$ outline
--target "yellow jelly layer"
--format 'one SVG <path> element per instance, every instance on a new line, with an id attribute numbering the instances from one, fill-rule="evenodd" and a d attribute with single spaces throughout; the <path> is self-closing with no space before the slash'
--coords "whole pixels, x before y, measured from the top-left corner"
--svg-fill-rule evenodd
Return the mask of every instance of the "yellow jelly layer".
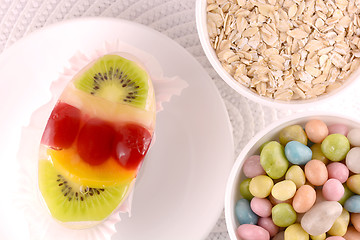
<path id="1" fill-rule="evenodd" d="M 118 164 L 114 158 L 110 158 L 106 161 L 99 165 L 93 166 L 82 160 L 73 147 L 69 149 L 57 150 L 47 149 L 47 158 L 52 162 L 54 166 L 64 177 L 69 179 L 74 182 L 91 187 L 95 188 L 99 188 L 119 185 L 120 184 L 131 181 L 136 178 L 137 170 L 128 170 L 124 168 L 119 164 Z"/>
<path id="2" fill-rule="evenodd" d="M 102 119 L 111 122 L 133 122 L 143 126 L 147 128 L 151 133 L 155 127 L 155 111 L 156 113 L 155 104 L 155 98 L 152 90 L 152 97 L 148 99 L 149 103 L 148 109 L 146 110 L 134 107 L 129 105 L 116 102 L 112 102 L 108 100 L 98 97 L 82 91 L 75 88 L 73 84 L 68 84 L 61 96 L 59 100 L 63 102 L 67 103 L 81 110 L 82 113 L 90 117 L 94 117 Z"/>

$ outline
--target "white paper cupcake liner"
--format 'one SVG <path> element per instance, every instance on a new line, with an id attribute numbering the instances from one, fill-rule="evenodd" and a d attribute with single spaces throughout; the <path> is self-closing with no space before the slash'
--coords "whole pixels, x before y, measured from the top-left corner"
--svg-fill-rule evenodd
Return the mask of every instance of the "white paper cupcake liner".
<path id="1" fill-rule="evenodd" d="M 163 110 L 162 103 L 170 101 L 171 97 L 175 95 L 179 95 L 188 85 L 185 81 L 176 76 L 169 78 L 163 76 L 162 68 L 156 59 L 151 55 L 120 41 L 110 43 L 106 43 L 98 50 L 89 55 L 79 52 L 72 57 L 69 61 L 69 65 L 57 80 L 52 83 L 50 89 L 52 96 L 51 101 L 42 106 L 33 113 L 30 120 L 30 124 L 22 129 L 22 134 L 18 154 L 18 160 L 21 167 L 19 171 L 19 185 L 15 200 L 17 204 L 24 212 L 29 225 L 30 238 L 35 240 L 50 240 L 64 239 L 108 240 L 116 231 L 115 224 L 121 221 L 119 212 L 131 214 L 131 206 L 134 189 L 130 190 L 128 197 L 114 213 L 101 223 L 91 228 L 79 230 L 71 229 L 63 226 L 54 219 L 52 217 L 42 202 L 37 183 L 38 174 L 37 170 L 38 164 L 38 150 L 43 131 L 52 110 L 58 99 L 66 86 L 79 71 L 89 63 L 106 54 L 119 52 L 131 55 L 139 59 L 148 72 L 152 80 L 154 87 L 156 99 L 156 108 L 157 112 Z M 153 138 L 152 144 L 155 142 Z"/>

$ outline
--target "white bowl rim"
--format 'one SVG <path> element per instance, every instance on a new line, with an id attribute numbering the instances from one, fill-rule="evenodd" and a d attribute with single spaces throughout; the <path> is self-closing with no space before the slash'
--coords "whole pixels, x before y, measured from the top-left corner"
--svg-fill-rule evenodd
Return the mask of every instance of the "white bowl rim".
<path id="1" fill-rule="evenodd" d="M 196 23 L 199 39 L 206 56 L 212 66 L 220 77 L 233 89 L 240 94 L 248 99 L 261 104 L 267 106 L 278 108 L 297 109 L 301 108 L 303 109 L 311 105 L 323 103 L 325 101 L 331 99 L 338 99 L 340 95 L 346 98 L 347 94 L 345 93 L 351 89 L 349 86 L 354 84 L 356 79 L 360 78 L 360 68 L 353 72 L 343 84 L 338 88 L 334 90 L 329 93 L 325 94 L 313 99 L 300 100 L 284 101 L 272 99 L 267 97 L 261 96 L 253 92 L 248 88 L 244 86 L 239 83 L 223 68 L 214 51 L 210 44 L 210 42 L 207 30 L 206 17 L 206 11 L 204 11 L 206 8 L 207 0 L 197 0 L 196 3 L 195 15 L 196 17 Z"/>
<path id="2" fill-rule="evenodd" d="M 228 232 L 230 239 L 234 240 L 238 240 L 235 230 L 237 224 L 232 221 L 233 211 L 232 205 L 235 200 L 232 194 L 235 183 L 238 176 L 241 172 L 241 166 L 245 159 L 245 157 L 254 145 L 259 141 L 268 133 L 272 130 L 285 124 L 289 122 L 296 121 L 302 121 L 307 119 L 311 119 L 328 117 L 332 117 L 340 119 L 345 119 L 352 122 L 356 123 L 360 125 L 360 121 L 356 119 L 351 116 L 344 114 L 339 114 L 332 112 L 318 112 L 311 111 L 307 112 L 299 113 L 293 115 L 282 118 L 277 121 L 272 123 L 260 131 L 253 137 L 250 140 L 242 150 L 238 156 L 229 175 L 226 187 L 225 194 L 225 216 L 226 224 Z"/>

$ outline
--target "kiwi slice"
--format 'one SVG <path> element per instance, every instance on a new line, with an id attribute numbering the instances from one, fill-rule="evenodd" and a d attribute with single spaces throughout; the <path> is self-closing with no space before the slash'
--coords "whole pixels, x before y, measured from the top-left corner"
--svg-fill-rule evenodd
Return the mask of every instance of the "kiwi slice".
<path id="1" fill-rule="evenodd" d="M 124 103 L 133 106 L 141 108 L 145 108 L 148 96 L 149 82 L 149 77 L 145 70 L 144 70 L 134 62 L 117 55 L 106 55 L 100 58 L 75 79 L 74 84 L 77 89 L 108 100 L 114 102 Z"/>
<path id="2" fill-rule="evenodd" d="M 52 216 L 56 219 L 62 222 L 96 221 L 102 221 L 111 214 L 127 195 L 130 184 L 130 182 L 125 182 L 115 187 L 97 188 L 90 188 L 70 181 L 58 173 L 50 161 L 42 160 L 39 163 L 39 188 L 46 204 Z"/>

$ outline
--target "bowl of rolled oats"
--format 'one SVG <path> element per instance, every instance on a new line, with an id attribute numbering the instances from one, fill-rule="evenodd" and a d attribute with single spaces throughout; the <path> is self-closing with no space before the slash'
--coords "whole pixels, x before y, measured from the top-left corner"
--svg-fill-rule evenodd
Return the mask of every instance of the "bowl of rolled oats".
<path id="1" fill-rule="evenodd" d="M 196 15 L 197 27 L 201 44 L 208 59 L 215 70 L 225 82 L 238 92 L 249 99 L 263 104 L 280 107 L 285 106 L 304 106 L 309 103 L 321 101 L 340 94 L 345 88 L 349 89 L 349 85 L 353 84 L 360 74 L 359 68 L 360 62 L 360 0 L 310 0 L 306 1 L 298 0 L 197 0 L 196 7 Z"/>

